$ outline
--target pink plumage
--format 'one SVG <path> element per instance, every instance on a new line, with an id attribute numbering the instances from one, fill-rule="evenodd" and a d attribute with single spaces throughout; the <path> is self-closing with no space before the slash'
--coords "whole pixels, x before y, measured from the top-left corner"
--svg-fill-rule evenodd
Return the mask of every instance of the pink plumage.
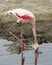
<path id="1" fill-rule="evenodd" d="M 8 15 L 12 15 L 22 20 L 25 20 L 22 22 L 27 21 L 25 22 L 30 21 L 35 19 L 35 18 L 34 14 L 28 10 L 19 8 L 20 9 L 9 10 L 11 11 L 6 11 L 7 16 Z"/>

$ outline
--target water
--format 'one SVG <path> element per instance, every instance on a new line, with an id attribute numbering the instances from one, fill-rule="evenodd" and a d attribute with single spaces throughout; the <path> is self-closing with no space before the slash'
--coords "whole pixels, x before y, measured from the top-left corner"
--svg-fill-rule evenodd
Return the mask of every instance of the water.
<path id="1" fill-rule="evenodd" d="M 2 56 L 3 54 L 3 56 L 8 54 L 10 53 L 6 51 L 7 49 L 8 48 L 3 46 L 6 44 L 12 44 L 12 41 L 8 41 L 4 39 L 0 39 L 0 56 Z"/>
<path id="2" fill-rule="evenodd" d="M 21 59 L 21 53 L 19 54 L 9 54 L 11 53 L 7 51 L 7 47 L 6 47 L 2 45 L 8 44 L 12 44 L 13 42 L 12 41 L 8 41 L 3 39 L 0 39 L 0 65 L 22 65 L 21 62 L 22 62 Z M 38 60 L 37 65 L 52 65 L 52 43 L 46 44 L 42 43 L 44 44 L 40 45 L 39 49 L 40 50 L 38 51 L 43 53 L 38 55 Z M 24 55 L 25 59 L 24 65 L 36 65 L 34 64 L 35 62 L 34 53 L 35 53 L 33 49 L 32 50 L 28 50 L 24 51 Z"/>

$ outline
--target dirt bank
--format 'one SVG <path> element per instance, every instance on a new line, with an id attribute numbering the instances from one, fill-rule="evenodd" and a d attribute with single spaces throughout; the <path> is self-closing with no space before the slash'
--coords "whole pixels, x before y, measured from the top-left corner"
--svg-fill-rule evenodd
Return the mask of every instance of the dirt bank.
<path id="1" fill-rule="evenodd" d="M 45 21 L 47 20 L 41 21 L 43 20 L 39 21 L 41 20 L 37 21 L 36 22 L 36 26 L 37 36 L 39 43 L 52 41 L 52 21 L 51 20 L 47 21 L 49 20 Z M 6 33 L 6 29 L 10 27 L 11 25 L 15 23 L 16 22 L 9 22 L 5 23 L 1 23 L 0 26 L 0 37 L 10 40 L 15 41 L 17 40 L 11 35 L 7 32 Z M 28 42 L 33 42 L 33 36 L 30 24 L 26 23 L 27 24 L 23 24 L 24 28 L 23 26 L 23 41 L 27 43 L 27 42 L 30 43 Z M 20 38 L 20 34 L 21 26 L 22 24 L 20 23 L 18 24 L 16 24 L 11 30 L 14 34 Z"/>

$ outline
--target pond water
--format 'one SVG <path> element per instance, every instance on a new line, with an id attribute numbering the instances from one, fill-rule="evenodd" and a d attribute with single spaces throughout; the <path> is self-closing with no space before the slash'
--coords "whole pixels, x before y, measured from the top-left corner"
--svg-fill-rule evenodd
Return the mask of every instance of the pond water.
<path id="1" fill-rule="evenodd" d="M 0 65 L 21 65 L 21 53 L 19 54 L 9 54 L 11 53 L 7 51 L 7 47 L 3 46 L 6 44 L 12 44 L 13 42 L 12 41 L 8 41 L 4 39 L 0 39 Z M 52 65 L 52 43 L 45 43 L 47 44 L 43 43 L 42 46 L 41 44 L 38 51 L 41 52 L 43 52 L 39 54 L 38 57 L 37 65 Z M 31 50 L 25 50 L 24 53 L 25 60 L 24 65 L 35 65 L 35 61 L 34 54 L 35 56 L 34 51 L 33 49 Z"/>

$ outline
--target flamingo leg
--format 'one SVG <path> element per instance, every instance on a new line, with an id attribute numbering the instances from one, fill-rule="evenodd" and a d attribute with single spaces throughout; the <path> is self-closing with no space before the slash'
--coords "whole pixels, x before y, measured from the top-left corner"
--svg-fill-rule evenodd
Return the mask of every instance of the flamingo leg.
<path id="1" fill-rule="evenodd" d="M 35 65 L 37 65 L 38 59 L 38 54 L 39 56 L 38 50 L 38 48 L 35 52 Z"/>
<path id="2" fill-rule="evenodd" d="M 35 50 L 37 50 L 39 46 L 36 35 L 36 31 L 35 22 L 31 22 L 32 29 L 34 38 L 34 46 Z"/>
<path id="3" fill-rule="evenodd" d="M 22 40 L 23 32 L 23 24 L 21 27 L 20 36 Z"/>
<path id="4" fill-rule="evenodd" d="M 23 57 L 23 53 L 22 51 L 21 61 L 21 65 L 24 65 L 25 59 L 24 55 Z"/>
<path id="5" fill-rule="evenodd" d="M 23 56 L 24 52 L 23 54 L 24 47 L 24 43 L 23 42 L 21 46 L 22 46 L 21 54 L 22 52 L 22 56 L 21 59 L 22 57 L 21 61 L 21 65 L 24 65 L 25 59 L 24 54 Z M 23 22 L 22 24 L 20 34 L 21 39 L 22 41 L 23 31 Z"/>
<path id="6" fill-rule="evenodd" d="M 35 54 L 35 65 L 37 65 L 38 55 L 38 49 L 39 45 L 37 40 L 36 33 L 35 22 L 32 22 L 31 25 L 32 25 L 32 29 L 34 38 L 34 42 Z"/>

